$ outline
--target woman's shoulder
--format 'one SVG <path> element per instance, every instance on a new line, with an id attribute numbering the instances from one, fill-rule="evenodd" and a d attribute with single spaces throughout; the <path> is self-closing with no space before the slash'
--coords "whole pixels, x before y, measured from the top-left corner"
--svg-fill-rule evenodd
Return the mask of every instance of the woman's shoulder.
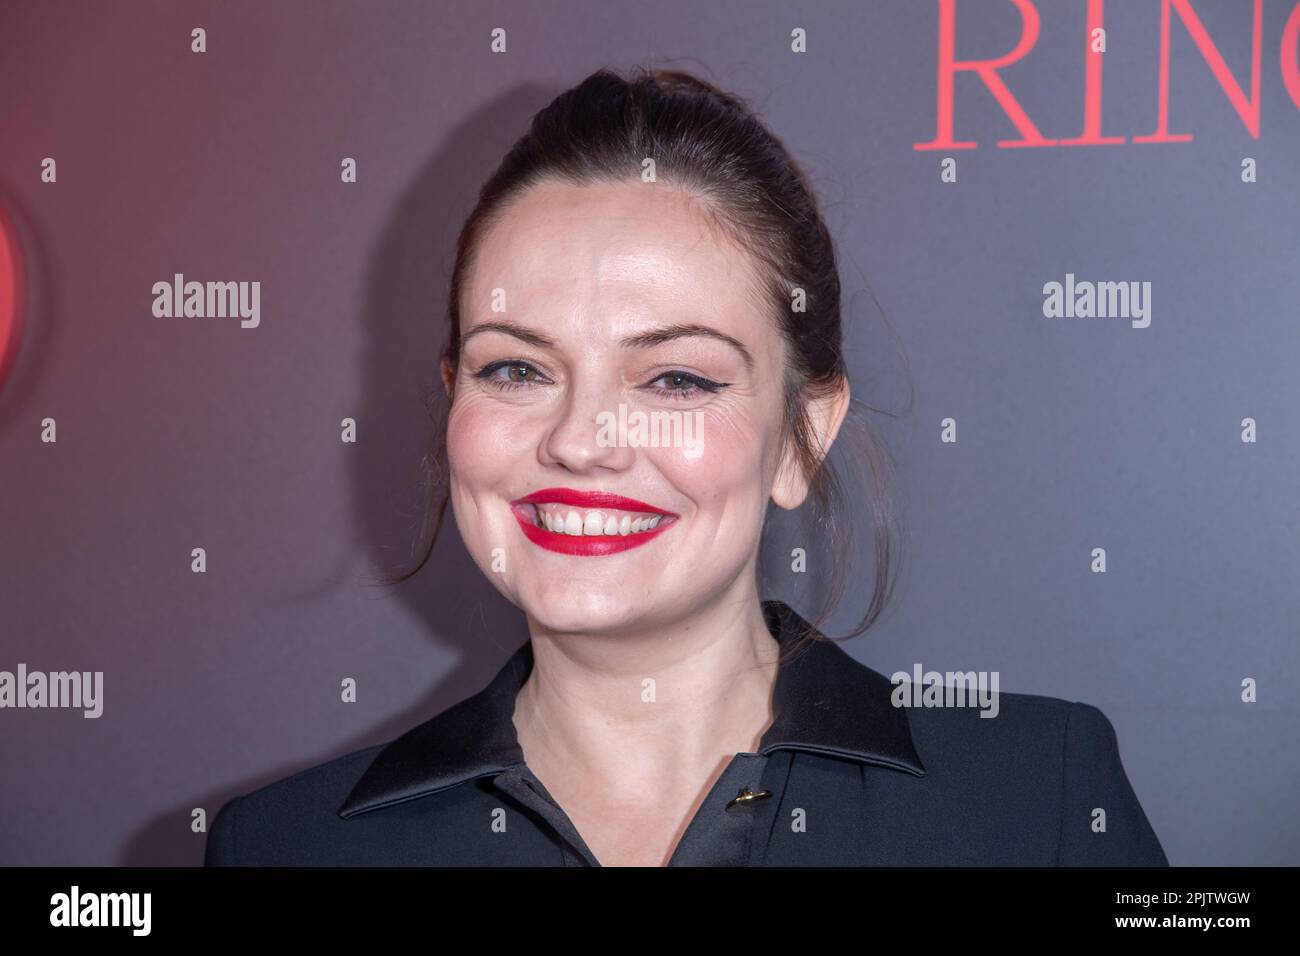
<path id="1" fill-rule="evenodd" d="M 911 700 L 904 704 L 913 740 L 928 775 L 940 772 L 959 774 L 966 779 L 977 777 L 1002 780 L 1025 774 L 1043 780 L 1053 773 L 1092 769 L 1098 772 L 1113 771 L 1118 764 L 1118 739 L 1112 722 L 1100 708 L 1085 702 L 1038 694 L 1001 692 L 981 701 L 956 702 L 952 699 Z"/>
<path id="2" fill-rule="evenodd" d="M 1059 862 L 1076 865 L 1167 865 L 1167 860 L 1126 772 L 1115 727 L 1105 712 L 1094 704 L 1051 696 L 1023 693 L 998 693 L 988 707 L 908 706 L 909 727 L 928 780 L 921 788 L 954 812 L 953 802 L 982 806 L 999 805 L 1023 824 L 1035 819 L 1040 830 L 1059 829 Z"/>
<path id="3" fill-rule="evenodd" d="M 993 750 L 1040 753 L 1059 759 L 1094 760 L 1104 757 L 1107 751 L 1118 748 L 1116 731 L 1110 719 L 1098 706 L 1082 701 L 1031 693 L 995 692 L 987 697 L 972 692 L 964 702 L 960 694 L 930 695 L 923 699 L 920 692 L 904 692 L 902 702 L 896 692 L 895 705 L 907 708 L 911 729 L 919 745 L 924 740 L 933 746 L 948 745 L 969 753 L 968 745 L 974 745 L 986 757 Z"/>
<path id="4" fill-rule="evenodd" d="M 337 757 L 228 800 L 210 824 L 205 862 L 209 865 L 326 865 L 344 862 L 355 865 L 427 862 L 431 854 L 445 857 L 458 851 L 462 835 L 473 830 L 465 821 L 480 818 L 490 796 L 480 786 L 465 786 L 520 762 L 521 755 L 513 740 L 511 717 L 515 695 L 525 673 L 530 644 L 523 644 L 483 689 L 388 741 Z M 368 812 L 391 807 L 393 812 Z"/>
<path id="5" fill-rule="evenodd" d="M 379 744 L 355 751 L 307 768 L 228 799 L 210 823 L 204 865 L 238 865 L 248 862 L 258 847 L 279 833 L 282 838 L 292 833 L 329 827 L 337 818 L 337 810 L 386 744 Z"/>

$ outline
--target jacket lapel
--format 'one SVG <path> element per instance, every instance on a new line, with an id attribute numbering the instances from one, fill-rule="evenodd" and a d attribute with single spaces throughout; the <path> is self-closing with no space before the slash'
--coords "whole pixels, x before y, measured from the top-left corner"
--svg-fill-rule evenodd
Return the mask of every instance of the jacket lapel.
<path id="1" fill-rule="evenodd" d="M 802 751 L 887 767 L 921 776 L 926 773 L 914 748 L 906 710 L 891 704 L 892 683 L 883 675 L 856 661 L 836 643 L 819 635 L 803 654 L 779 667 L 773 691 L 774 720 L 760 740 L 759 751 L 766 756 L 778 750 Z M 533 668 L 532 645 L 525 641 L 485 688 L 385 745 L 337 811 L 342 819 L 432 794 L 473 779 L 497 775 L 525 763 L 512 720 L 516 696 Z M 763 612 L 769 628 L 784 649 L 801 634 L 810 630 L 809 625 L 782 601 L 764 601 Z"/>

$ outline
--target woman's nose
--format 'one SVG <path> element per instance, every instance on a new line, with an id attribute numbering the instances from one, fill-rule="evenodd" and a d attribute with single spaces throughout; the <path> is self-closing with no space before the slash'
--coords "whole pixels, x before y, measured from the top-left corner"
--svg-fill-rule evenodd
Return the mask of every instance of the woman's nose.
<path id="1" fill-rule="evenodd" d="M 608 427 L 609 422 L 618 420 L 620 396 L 613 390 L 587 388 L 571 392 L 557 411 L 557 416 L 550 426 L 540 449 L 543 463 L 558 465 L 576 473 L 582 473 L 597 469 L 621 470 L 629 467 L 635 457 L 635 450 L 619 440 L 620 430 Z"/>

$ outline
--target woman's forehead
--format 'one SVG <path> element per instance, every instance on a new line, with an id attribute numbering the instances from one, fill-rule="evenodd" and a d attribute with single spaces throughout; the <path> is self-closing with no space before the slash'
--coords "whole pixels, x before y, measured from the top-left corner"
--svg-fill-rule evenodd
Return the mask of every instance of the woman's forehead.
<path id="1" fill-rule="evenodd" d="M 745 285 L 756 279 L 754 259 L 719 230 L 694 197 L 677 188 L 657 183 L 632 182 L 584 186 L 550 182 L 534 188 L 513 204 L 484 234 L 469 284 L 475 297 L 498 288 L 523 296 L 550 295 L 573 298 L 589 296 L 677 299 L 690 296 L 705 306 L 745 294 Z"/>

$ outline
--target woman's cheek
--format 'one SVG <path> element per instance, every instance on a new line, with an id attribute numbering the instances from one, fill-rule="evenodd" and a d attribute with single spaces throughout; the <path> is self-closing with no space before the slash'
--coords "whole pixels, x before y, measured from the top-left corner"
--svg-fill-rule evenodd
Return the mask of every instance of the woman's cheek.
<path id="1" fill-rule="evenodd" d="M 493 480 L 508 475 L 528 451 L 525 442 L 534 429 L 529 423 L 530 417 L 526 408 L 496 401 L 484 396 L 470 394 L 453 404 L 448 420 L 447 441 L 449 464 L 465 478 L 473 481 L 472 492 L 477 495 L 493 490 Z"/>
<path id="2" fill-rule="evenodd" d="M 491 560 L 493 547 L 503 547 L 509 540 L 509 522 L 515 521 L 506 504 L 515 490 L 508 486 L 512 465 L 517 466 L 521 455 L 526 454 L 516 417 L 496 403 L 473 396 L 467 396 L 452 406 L 447 423 L 447 449 L 454 514 L 462 539 L 481 567 Z"/>
<path id="3" fill-rule="evenodd" d="M 748 534 L 751 528 L 730 527 L 733 522 L 751 523 L 756 515 L 764 515 L 766 507 L 765 475 L 768 438 L 763 427 L 749 416 L 726 410 L 701 410 L 698 453 L 693 455 L 686 448 L 654 449 L 656 465 L 679 492 L 696 504 L 697 520 L 709 525 Z"/>
<path id="4" fill-rule="evenodd" d="M 731 486 L 736 475 L 752 474 L 757 463 L 762 461 L 767 440 L 763 425 L 750 410 L 719 404 L 689 414 L 697 414 L 696 425 L 692 430 L 695 448 L 683 449 L 678 455 L 682 473 L 696 476 L 714 486 L 721 484 Z"/>

